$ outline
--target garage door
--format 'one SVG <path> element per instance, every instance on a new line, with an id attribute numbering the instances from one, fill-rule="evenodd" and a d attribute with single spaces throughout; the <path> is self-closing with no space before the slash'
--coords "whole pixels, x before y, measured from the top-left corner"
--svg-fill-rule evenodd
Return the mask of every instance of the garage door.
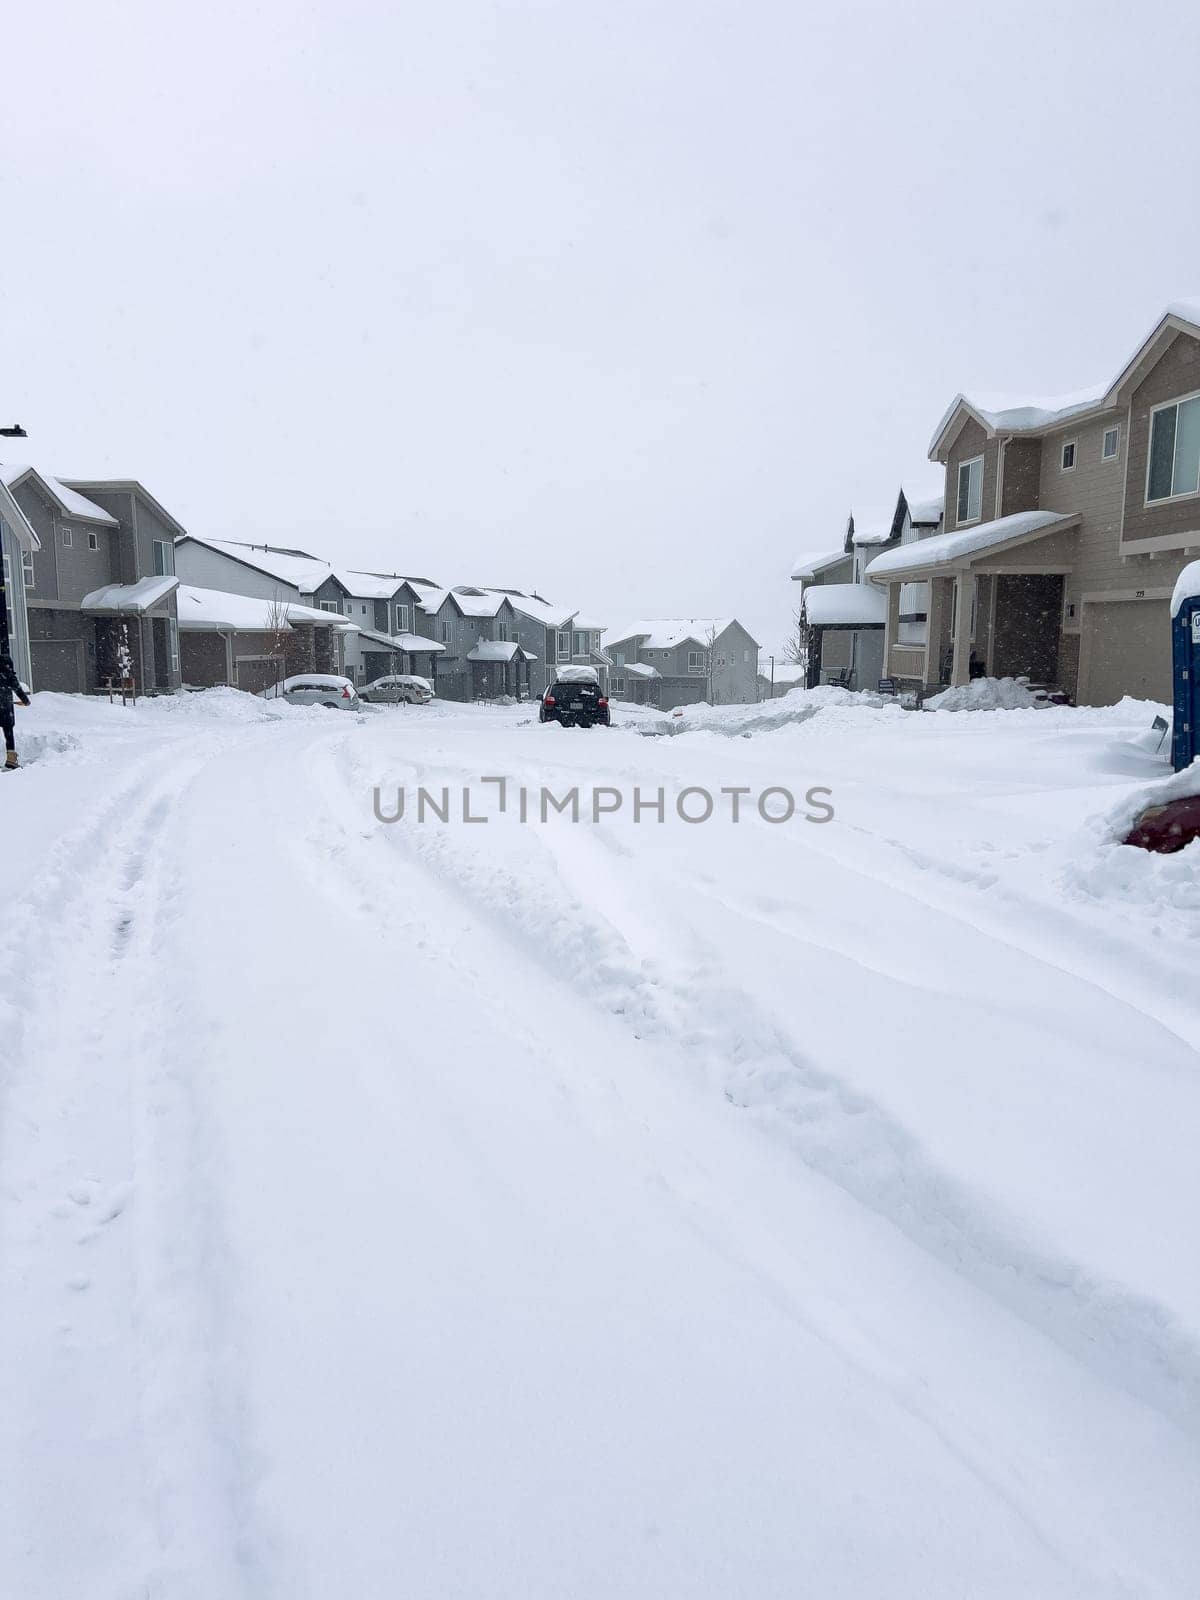
<path id="1" fill-rule="evenodd" d="M 77 641 L 35 640 L 31 642 L 31 664 L 35 689 L 69 693 L 81 693 L 83 689 L 82 645 Z"/>
<path id="2" fill-rule="evenodd" d="M 1095 705 L 1114 704 L 1125 695 L 1167 703 L 1172 699 L 1172 680 L 1169 601 L 1162 600 L 1086 603 L 1083 612 L 1083 645 L 1086 657 L 1086 679 L 1081 697 L 1084 703 Z"/>
<path id="3" fill-rule="evenodd" d="M 236 660 L 236 676 L 238 688 L 249 693 L 258 693 L 269 686 L 277 683 L 285 673 L 279 662 L 273 658 L 261 657 L 241 657 Z"/>

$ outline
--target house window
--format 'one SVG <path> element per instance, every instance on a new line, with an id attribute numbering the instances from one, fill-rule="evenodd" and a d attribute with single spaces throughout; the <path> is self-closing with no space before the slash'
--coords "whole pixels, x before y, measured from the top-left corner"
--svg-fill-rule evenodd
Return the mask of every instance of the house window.
<path id="1" fill-rule="evenodd" d="M 1150 452 L 1145 499 L 1149 502 L 1196 494 L 1200 488 L 1200 394 L 1158 408 L 1152 413 Z"/>
<path id="2" fill-rule="evenodd" d="M 22 563 L 25 589 L 30 592 L 34 587 L 35 574 L 34 567 L 34 560 L 32 551 L 22 550 Z"/>
<path id="3" fill-rule="evenodd" d="M 699 651 L 688 651 L 688 673 L 694 675 L 702 675 L 704 670 L 703 663 L 703 654 Z"/>
<path id="4" fill-rule="evenodd" d="M 559 631 L 557 637 L 556 654 L 559 661 L 569 660 L 571 653 L 571 633 L 567 631 Z"/>
<path id="5" fill-rule="evenodd" d="M 454 623 L 453 619 L 442 619 L 440 626 L 440 640 L 443 644 L 450 645 L 454 644 Z"/>
<path id="6" fill-rule="evenodd" d="M 614 677 L 612 681 L 612 690 L 614 694 L 624 694 L 626 685 L 624 677 Z"/>
<path id="7" fill-rule="evenodd" d="M 743 664 L 749 664 L 750 658 L 750 653 L 748 649 L 743 651 Z"/>
<path id="8" fill-rule="evenodd" d="M 94 532 L 88 532 L 88 549 L 94 551 L 98 550 L 98 535 Z"/>
<path id="9" fill-rule="evenodd" d="M 519 644 L 520 642 L 520 630 L 514 627 L 512 633 L 512 642 Z"/>
<path id="10" fill-rule="evenodd" d="M 338 603 L 333 601 L 320 601 L 320 610 L 331 613 L 337 613 L 339 609 Z"/>
<path id="11" fill-rule="evenodd" d="M 63 526 L 61 530 L 61 542 L 64 547 L 72 547 L 73 543 L 73 530 L 69 527 Z"/>
<path id="12" fill-rule="evenodd" d="M 718 669 L 725 669 L 727 662 L 726 655 L 722 654 L 717 656 L 716 661 L 716 665 Z"/>
<path id="13" fill-rule="evenodd" d="M 977 457 L 959 464 L 958 472 L 957 507 L 957 522 L 959 526 L 979 520 L 981 514 L 982 494 L 983 457 Z"/>
<path id="14" fill-rule="evenodd" d="M 1077 445 L 1075 440 L 1064 442 L 1061 452 L 1061 470 L 1066 471 L 1073 470 L 1075 466 Z"/>
<path id="15" fill-rule="evenodd" d="M 397 632 L 402 633 L 408 632 L 410 628 L 410 609 L 408 604 L 397 603 L 395 607 L 396 623 Z"/>
<path id="16" fill-rule="evenodd" d="M 173 545 L 170 541 L 156 540 L 154 544 L 154 571 L 156 576 L 163 576 L 174 575 L 175 570 Z"/>
<path id="17" fill-rule="evenodd" d="M 501 622 L 497 622 L 496 627 L 496 637 L 499 642 L 508 642 L 508 624 Z"/>
<path id="18" fill-rule="evenodd" d="M 179 645 L 178 624 L 176 618 L 168 617 L 168 628 L 170 655 L 170 669 L 173 674 L 177 674 L 179 670 Z"/>
<path id="19" fill-rule="evenodd" d="M 573 653 L 576 655 L 585 655 L 588 651 L 588 643 L 589 635 L 585 632 L 575 632 L 573 642 Z"/>
<path id="20" fill-rule="evenodd" d="M 1112 460 L 1118 456 L 1119 449 L 1120 431 L 1119 426 L 1114 426 L 1105 430 L 1102 443 L 1102 460 Z"/>

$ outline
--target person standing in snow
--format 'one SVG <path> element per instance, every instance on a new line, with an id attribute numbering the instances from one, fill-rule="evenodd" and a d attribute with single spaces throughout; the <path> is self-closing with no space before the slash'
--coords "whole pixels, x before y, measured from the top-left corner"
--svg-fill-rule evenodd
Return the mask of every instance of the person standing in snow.
<path id="1" fill-rule="evenodd" d="M 4 654 L 0 659 L 0 726 L 3 730 L 5 749 L 5 769 L 10 770 L 18 766 L 14 734 L 14 694 L 24 707 L 29 707 L 30 700 L 16 673 L 10 656 Z"/>

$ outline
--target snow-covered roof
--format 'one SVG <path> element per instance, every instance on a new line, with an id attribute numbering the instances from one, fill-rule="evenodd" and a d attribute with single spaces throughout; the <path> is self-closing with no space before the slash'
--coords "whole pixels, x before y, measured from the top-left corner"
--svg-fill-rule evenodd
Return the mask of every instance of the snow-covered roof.
<path id="1" fill-rule="evenodd" d="M 394 634 L 387 634 L 374 630 L 360 629 L 360 638 L 378 644 L 389 650 L 407 653 L 427 652 L 438 653 L 444 652 L 445 646 L 438 642 L 410 632 L 401 632 Z"/>
<path id="2" fill-rule="evenodd" d="M 604 632 L 607 628 L 607 624 L 589 616 L 585 613 L 576 613 L 571 620 L 571 626 L 573 630 L 588 632 Z"/>
<path id="3" fill-rule="evenodd" d="M 910 521 L 915 526 L 924 526 L 935 525 L 942 520 L 944 512 L 944 493 L 924 500 L 907 499 Z"/>
<path id="4" fill-rule="evenodd" d="M 804 593 L 802 604 L 808 623 L 818 626 L 831 626 L 882 627 L 886 619 L 886 593 L 868 583 L 851 583 L 809 587 Z"/>
<path id="5" fill-rule="evenodd" d="M 81 610 L 85 612 L 115 614 L 143 614 L 151 610 L 179 587 L 179 579 L 173 576 L 144 577 L 133 584 L 110 584 L 87 594 L 81 602 Z"/>
<path id="6" fill-rule="evenodd" d="M 1076 525 L 1081 520 L 1078 513 L 1065 514 L 1046 511 L 1025 511 L 989 522 L 941 534 L 887 551 L 876 557 L 867 567 L 867 576 L 878 581 L 892 575 L 964 561 L 975 554 L 1014 542 L 1019 542 Z"/>
<path id="7" fill-rule="evenodd" d="M 31 475 L 42 483 L 64 514 L 83 520 L 113 527 L 119 526 L 118 519 L 55 477 L 27 464 L 15 464 L 0 467 L 0 477 L 7 487 L 13 487 L 27 475 Z"/>
<path id="8" fill-rule="evenodd" d="M 331 576 L 335 576 L 334 570 L 329 563 L 306 552 L 243 542 L 197 536 L 187 535 L 192 541 L 237 560 L 297 589 L 300 593 L 312 593 Z"/>
<path id="9" fill-rule="evenodd" d="M 675 648 L 687 640 L 704 646 L 709 637 L 721 635 L 734 622 L 732 618 L 688 618 L 674 619 L 641 620 L 610 631 L 609 650 L 616 643 L 636 637 L 642 638 L 642 648 L 666 650 Z"/>
<path id="10" fill-rule="evenodd" d="M 361 572 L 334 566 L 332 573 L 352 597 L 363 599 L 388 599 L 408 581 L 402 577 L 386 576 Z"/>
<path id="11" fill-rule="evenodd" d="M 489 588 L 488 592 L 506 597 L 516 611 L 550 628 L 565 628 L 576 615 L 576 609 L 557 605 L 536 594 L 510 589 Z"/>
<path id="12" fill-rule="evenodd" d="M 1189 563 L 1183 568 L 1175 584 L 1171 602 L 1171 617 L 1177 617 L 1187 599 L 1200 598 L 1200 560 Z"/>
<path id="13" fill-rule="evenodd" d="M 334 627 L 338 632 L 359 632 L 358 626 L 341 615 L 289 601 L 281 604 L 262 598 L 181 584 L 178 593 L 179 627 L 185 631 L 264 631 L 279 625 L 309 624 Z"/>
<path id="14" fill-rule="evenodd" d="M 811 581 L 822 571 L 839 563 L 852 559 L 844 550 L 840 548 L 834 551 L 817 554 L 801 554 L 796 560 L 791 571 L 792 580 L 803 582 Z"/>
<path id="15" fill-rule="evenodd" d="M 479 639 L 467 654 L 466 659 L 473 662 L 509 662 L 520 652 L 520 645 L 513 641 Z"/>
<path id="16" fill-rule="evenodd" d="M 19 548 L 26 552 L 35 552 L 41 549 L 40 540 L 9 488 L 0 477 L 0 514 L 11 529 Z"/>
<path id="17" fill-rule="evenodd" d="M 856 545 L 869 545 L 886 543 L 897 533 L 897 518 L 898 502 L 889 505 L 852 509 L 853 540 Z"/>
<path id="18" fill-rule="evenodd" d="M 618 670 L 618 674 L 622 672 L 627 675 L 645 679 L 656 679 L 662 677 L 658 669 L 651 665 L 633 662 L 626 664 L 624 668 Z"/>

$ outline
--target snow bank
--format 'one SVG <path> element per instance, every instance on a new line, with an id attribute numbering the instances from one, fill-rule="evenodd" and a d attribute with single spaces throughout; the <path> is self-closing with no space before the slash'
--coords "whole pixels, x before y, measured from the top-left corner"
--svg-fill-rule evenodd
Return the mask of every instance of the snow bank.
<path id="1" fill-rule="evenodd" d="M 700 704 L 682 708 L 683 714 L 659 713 L 639 731 L 650 736 L 673 736 L 687 733 L 710 732 L 732 737 L 745 737 L 807 722 L 821 712 L 837 708 L 854 711 L 898 714 L 902 709 L 895 699 L 868 692 L 854 692 L 832 685 L 810 689 L 794 689 L 782 696 L 756 704 L 717 706 Z"/>
<path id="2" fill-rule="evenodd" d="M 957 711 L 1011 709 L 1028 709 L 1046 703 L 1032 693 L 1024 682 L 1013 678 L 981 678 L 972 680 L 969 684 L 948 689 L 926 700 L 925 705 L 932 710 Z"/>

